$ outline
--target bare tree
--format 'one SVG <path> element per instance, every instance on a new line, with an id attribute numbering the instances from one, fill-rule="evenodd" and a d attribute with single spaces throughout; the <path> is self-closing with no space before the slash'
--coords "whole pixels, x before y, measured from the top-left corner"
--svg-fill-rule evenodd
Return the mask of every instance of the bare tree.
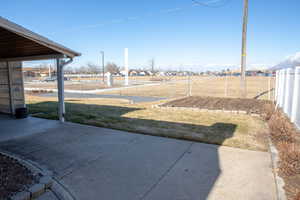
<path id="1" fill-rule="evenodd" d="M 88 70 L 86 66 L 83 65 L 81 66 L 77 69 L 77 73 L 84 74 L 88 73 Z"/>
<path id="2" fill-rule="evenodd" d="M 154 74 L 155 70 L 154 72 L 155 68 L 155 59 L 153 58 L 149 61 L 152 74 Z"/>
<path id="3" fill-rule="evenodd" d="M 108 62 L 105 67 L 105 71 L 108 72 L 112 73 L 113 74 L 119 73 L 120 71 L 120 69 L 115 63 L 111 62 L 113 63 Z"/>
<path id="4" fill-rule="evenodd" d="M 92 63 L 88 63 L 87 66 L 88 73 L 95 74 L 100 72 L 100 67 Z"/>

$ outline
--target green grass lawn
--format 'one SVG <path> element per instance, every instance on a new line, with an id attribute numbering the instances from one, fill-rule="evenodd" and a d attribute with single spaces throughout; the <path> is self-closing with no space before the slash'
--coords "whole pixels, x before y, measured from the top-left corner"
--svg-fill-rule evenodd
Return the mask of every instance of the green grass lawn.
<path id="1" fill-rule="evenodd" d="M 168 110 L 157 108 L 152 108 L 150 103 L 136 104 L 130 104 L 127 100 L 105 99 L 70 99 L 66 101 L 66 120 L 72 122 L 134 132 L 138 133 L 182 139 L 241 148 L 256 150 L 266 151 L 267 147 L 263 136 L 267 129 L 265 123 L 261 119 L 245 115 L 239 115 L 227 113 L 205 113 L 196 111 L 178 110 Z M 29 111 L 33 116 L 50 119 L 58 119 L 57 112 L 57 103 L 54 98 L 46 98 L 27 96 Z"/>

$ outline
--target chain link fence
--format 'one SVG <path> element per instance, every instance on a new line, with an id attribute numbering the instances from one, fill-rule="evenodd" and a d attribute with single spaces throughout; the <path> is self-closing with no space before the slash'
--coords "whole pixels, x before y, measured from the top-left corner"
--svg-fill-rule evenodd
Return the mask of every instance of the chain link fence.
<path id="1" fill-rule="evenodd" d="M 206 96 L 217 97 L 240 98 L 240 77 L 231 75 L 216 76 L 214 75 L 190 75 L 187 73 L 186 75 L 178 76 L 179 75 L 161 76 L 129 76 L 129 85 L 125 86 L 125 81 L 123 76 L 114 76 L 112 86 L 107 85 L 107 78 L 97 75 L 65 75 L 65 98 L 79 98 L 83 99 L 88 98 L 116 98 L 127 99 L 133 102 L 145 102 L 168 99 L 178 98 L 188 96 Z M 274 100 L 275 77 L 270 74 L 265 74 L 262 76 L 247 76 L 247 98 L 263 99 L 268 100 Z M 37 80 L 25 78 L 25 86 L 26 90 L 30 90 L 43 91 L 39 96 L 50 97 L 57 97 L 57 85 L 56 80 L 38 79 Z"/>
<path id="2" fill-rule="evenodd" d="M 107 94 L 129 96 L 137 96 L 167 98 L 175 98 L 187 96 L 206 96 L 221 97 L 240 98 L 240 76 L 172 76 L 170 77 L 151 77 L 153 78 L 145 77 L 130 77 L 130 86 L 110 91 L 109 90 L 101 92 L 101 94 Z M 266 99 L 273 100 L 274 96 L 275 78 L 271 76 L 259 76 L 247 77 L 247 98 Z M 144 80 L 144 83 L 138 83 Z"/>

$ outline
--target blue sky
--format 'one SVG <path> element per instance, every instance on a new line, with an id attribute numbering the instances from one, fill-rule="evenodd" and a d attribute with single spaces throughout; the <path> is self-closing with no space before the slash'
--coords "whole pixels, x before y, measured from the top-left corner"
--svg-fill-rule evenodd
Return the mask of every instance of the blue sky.
<path id="1" fill-rule="evenodd" d="M 64 45 L 82 53 L 81 57 L 76 59 L 73 65 L 78 66 L 91 62 L 100 63 L 100 51 L 104 50 L 106 54 L 106 61 L 114 62 L 123 66 L 123 52 L 125 47 L 129 47 L 130 66 L 140 66 L 145 67 L 149 65 L 149 60 L 154 57 L 158 67 L 166 69 L 193 68 L 197 70 L 212 69 L 222 66 L 238 66 L 240 61 L 242 14 L 243 0 L 229 0 L 227 4 L 221 7 L 216 7 L 195 6 L 192 0 L 129 0 L 125 1 L 117 0 L 87 0 L 83 1 L 65 0 L 51 0 L 46 1 L 36 0 L 9 0 L 1 3 L 1 16 L 6 18 Z M 248 66 L 252 68 L 259 66 L 270 66 L 299 51 L 300 47 L 300 29 L 298 25 L 300 17 L 300 0 L 249 0 L 248 53 Z M 205 3 L 210 0 L 201 0 Z"/>

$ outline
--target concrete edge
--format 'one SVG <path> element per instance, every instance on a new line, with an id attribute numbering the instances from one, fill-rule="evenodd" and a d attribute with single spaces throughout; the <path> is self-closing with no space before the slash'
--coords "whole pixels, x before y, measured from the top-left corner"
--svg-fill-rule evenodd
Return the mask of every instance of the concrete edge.
<path id="1" fill-rule="evenodd" d="M 172 101 L 184 99 L 188 97 L 189 96 L 182 96 L 184 97 L 167 98 L 166 100 L 169 102 L 170 101 Z M 161 105 L 163 105 L 168 102 L 162 102 L 162 103 L 152 105 L 152 108 L 156 108 L 165 107 Z"/>
<path id="2" fill-rule="evenodd" d="M 287 200 L 286 194 L 284 188 L 285 183 L 283 179 L 278 175 L 278 167 L 279 157 L 278 152 L 276 148 L 272 142 L 270 138 L 269 139 L 269 148 L 271 159 L 273 171 L 274 176 L 275 180 L 276 189 L 277 195 L 277 200 Z"/>
<path id="3" fill-rule="evenodd" d="M 76 200 L 76 197 L 71 193 L 67 187 L 58 180 L 55 178 L 53 178 L 53 184 L 51 188 L 51 190 L 55 195 L 58 199 L 63 200 Z"/>
<path id="4" fill-rule="evenodd" d="M 248 111 L 242 110 L 217 110 L 207 109 L 195 108 L 183 107 L 179 107 L 163 106 L 164 103 L 160 104 L 157 104 L 152 106 L 152 108 L 168 109 L 171 110 L 181 110 L 192 111 L 205 112 L 218 113 L 223 112 L 223 113 L 240 114 L 249 115 L 255 117 L 261 117 L 261 115 L 260 114 L 250 113 L 246 112 Z"/>
<path id="5" fill-rule="evenodd" d="M 64 189 L 55 189 L 58 188 L 62 188 L 64 187 L 60 187 L 54 186 L 59 184 L 57 180 L 53 178 L 53 173 L 46 168 L 41 166 L 33 161 L 24 159 L 19 156 L 12 153 L 6 151 L 0 150 L 0 153 L 8 157 L 12 158 L 16 160 L 22 165 L 28 169 L 34 174 L 32 175 L 36 175 L 40 176 L 39 181 L 23 191 L 18 193 L 11 197 L 12 200 L 32 200 L 42 195 L 48 190 L 55 190 L 56 195 L 60 196 L 62 200 L 75 200 L 75 198 L 67 198 L 68 196 L 72 196 Z"/>

